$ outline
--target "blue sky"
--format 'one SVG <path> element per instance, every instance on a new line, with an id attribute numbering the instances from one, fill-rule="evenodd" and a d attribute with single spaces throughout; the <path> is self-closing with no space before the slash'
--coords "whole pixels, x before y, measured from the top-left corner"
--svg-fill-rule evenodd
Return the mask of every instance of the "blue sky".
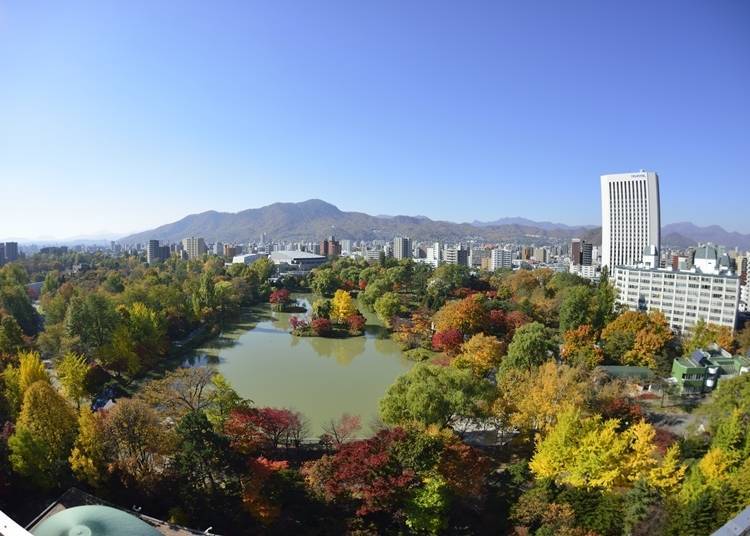
<path id="1" fill-rule="evenodd" d="M 434 1 L 318 2 L 125 1 L 49 2 L 0 0 L 0 236 L 70 236 L 102 232 L 123 233 L 150 228 L 205 209 L 235 211 L 275 202 L 322 198 L 345 209 L 380 214 L 419 214 L 458 222 L 518 215 L 573 224 L 600 223 L 599 174 L 645 168 L 661 173 L 662 222 L 686 220 L 750 233 L 747 198 L 750 179 L 750 1 L 612 1 L 438 2 Z"/>

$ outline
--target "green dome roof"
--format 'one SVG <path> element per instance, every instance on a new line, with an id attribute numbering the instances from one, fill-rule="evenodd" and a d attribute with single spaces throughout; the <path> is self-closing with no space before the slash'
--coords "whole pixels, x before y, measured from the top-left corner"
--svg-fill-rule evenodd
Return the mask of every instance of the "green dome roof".
<path id="1" fill-rule="evenodd" d="M 161 533 L 139 518 L 122 510 L 100 505 L 86 505 L 66 509 L 49 517 L 33 530 L 32 535 L 37 536 L 161 536 Z"/>

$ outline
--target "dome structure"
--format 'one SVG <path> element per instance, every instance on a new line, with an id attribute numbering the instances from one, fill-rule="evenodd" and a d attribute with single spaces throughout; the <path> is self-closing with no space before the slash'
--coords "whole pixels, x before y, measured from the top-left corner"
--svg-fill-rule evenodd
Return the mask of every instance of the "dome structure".
<path id="1" fill-rule="evenodd" d="M 162 536 L 160 532 L 139 518 L 122 510 L 102 505 L 85 505 L 65 509 L 53 515 L 44 521 L 31 532 L 35 536 Z"/>

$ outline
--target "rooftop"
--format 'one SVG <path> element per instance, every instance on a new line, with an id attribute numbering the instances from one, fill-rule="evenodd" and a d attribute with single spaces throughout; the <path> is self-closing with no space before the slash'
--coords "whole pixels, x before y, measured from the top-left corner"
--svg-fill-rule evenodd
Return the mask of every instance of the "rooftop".
<path id="1" fill-rule="evenodd" d="M 276 251 L 272 252 L 270 256 L 272 260 L 276 261 L 280 261 L 296 259 L 308 259 L 312 260 L 325 259 L 327 257 L 303 251 L 286 250 L 284 251 Z"/>
<path id="2" fill-rule="evenodd" d="M 166 536 L 193 536 L 207 534 L 203 532 L 186 528 L 123 508 L 118 507 L 99 498 L 84 492 L 76 488 L 70 488 L 58 499 L 50 505 L 25 528 L 31 531 L 41 526 L 43 522 L 57 514 L 71 508 L 88 505 L 100 505 L 115 508 L 127 514 L 134 516 L 152 527 L 159 534 Z"/>

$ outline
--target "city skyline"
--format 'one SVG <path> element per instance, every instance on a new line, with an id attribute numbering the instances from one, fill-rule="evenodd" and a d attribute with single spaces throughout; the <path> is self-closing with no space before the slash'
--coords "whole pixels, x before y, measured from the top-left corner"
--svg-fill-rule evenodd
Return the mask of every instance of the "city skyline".
<path id="1" fill-rule="evenodd" d="M 515 216 L 575 225 L 599 225 L 599 175 L 648 169 L 659 171 L 662 184 L 662 221 L 720 225 L 730 231 L 750 232 L 735 186 L 748 181 L 750 142 L 745 134 L 750 115 L 744 96 L 750 92 L 750 74 L 744 65 L 750 49 L 750 35 L 744 30 L 750 8 L 745 2 L 726 2 L 720 11 L 707 5 L 678 3 L 610 5 L 582 2 L 576 11 L 550 2 L 539 6 L 482 3 L 470 11 L 444 5 L 338 5 L 315 10 L 254 4 L 147 6 L 135 4 L 50 6 L 43 12 L 24 4 L 0 7 L 0 195 L 4 200 L 0 232 L 10 237 L 68 237 L 105 232 L 122 236 L 207 210 L 234 212 L 275 202 L 321 198 L 347 210 L 378 214 L 423 214 L 433 219 L 461 222 Z M 694 211 L 696 198 L 710 182 L 719 210 Z M 27 218 L 32 199 L 36 218 Z"/>

